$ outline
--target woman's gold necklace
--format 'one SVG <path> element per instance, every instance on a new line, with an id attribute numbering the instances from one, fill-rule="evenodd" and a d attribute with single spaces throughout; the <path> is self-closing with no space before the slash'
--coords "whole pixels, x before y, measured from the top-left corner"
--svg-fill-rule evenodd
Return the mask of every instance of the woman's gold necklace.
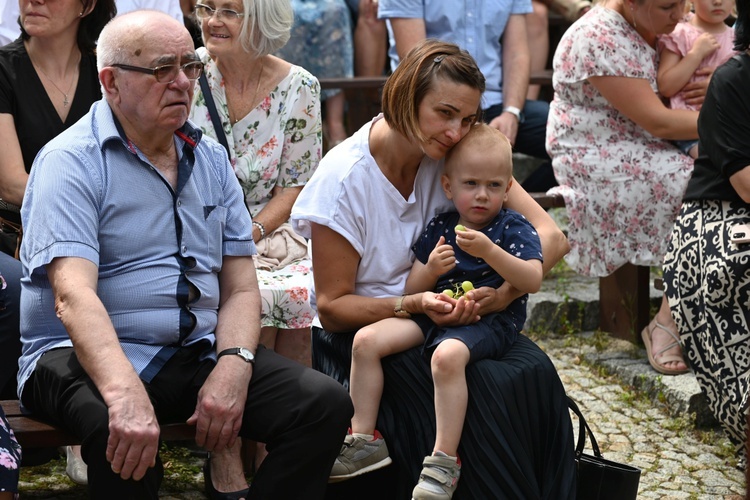
<path id="1" fill-rule="evenodd" d="M 65 92 L 56 84 L 52 78 L 50 78 L 40 65 L 33 65 L 42 72 L 42 73 L 55 88 L 64 96 L 63 105 L 66 109 L 69 104 L 69 94 L 72 87 L 75 81 L 75 75 L 71 80 L 70 84 Z M 78 62 L 80 62 L 80 56 L 79 59 L 75 66 L 76 67 L 78 66 Z"/>
<path id="2" fill-rule="evenodd" d="M 259 92 L 260 86 L 262 80 L 263 68 L 264 70 L 263 58 L 260 61 L 260 68 L 259 72 L 258 79 L 253 97 L 250 103 L 254 104 L 256 99 Z M 243 117 L 238 117 L 231 121 L 233 125 L 239 122 Z"/>

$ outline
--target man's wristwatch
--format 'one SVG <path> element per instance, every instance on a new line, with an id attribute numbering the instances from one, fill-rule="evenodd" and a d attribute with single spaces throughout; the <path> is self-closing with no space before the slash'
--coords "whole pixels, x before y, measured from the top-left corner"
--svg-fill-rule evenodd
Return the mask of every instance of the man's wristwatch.
<path id="1" fill-rule="evenodd" d="M 248 363 L 254 364 L 255 360 L 254 354 L 249 350 L 243 347 L 234 347 L 222 351 L 217 355 L 217 359 L 225 355 L 236 355 L 238 356 Z"/>
<path id="2" fill-rule="evenodd" d="M 517 119 L 519 123 L 523 123 L 524 121 L 524 115 L 522 111 L 522 110 L 517 107 L 513 106 L 508 106 L 503 108 L 503 112 L 507 112 L 514 115 Z"/>
<path id="3" fill-rule="evenodd" d="M 402 295 L 397 301 L 396 305 L 394 309 L 394 315 L 399 318 L 411 318 L 411 314 L 407 311 L 403 309 L 403 302 L 405 298 L 405 295 Z"/>

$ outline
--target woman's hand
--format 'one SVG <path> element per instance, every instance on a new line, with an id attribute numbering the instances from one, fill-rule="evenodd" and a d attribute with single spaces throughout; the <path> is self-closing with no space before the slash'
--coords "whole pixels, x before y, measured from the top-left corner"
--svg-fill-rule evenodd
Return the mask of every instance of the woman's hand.
<path id="1" fill-rule="evenodd" d="M 448 326 L 465 325 L 473 323 L 480 319 L 478 312 L 479 308 L 478 304 L 473 300 L 468 300 L 462 297 L 457 300 L 442 294 L 437 294 L 430 292 L 426 292 L 422 294 L 421 306 L 424 312 L 437 326 Z"/>

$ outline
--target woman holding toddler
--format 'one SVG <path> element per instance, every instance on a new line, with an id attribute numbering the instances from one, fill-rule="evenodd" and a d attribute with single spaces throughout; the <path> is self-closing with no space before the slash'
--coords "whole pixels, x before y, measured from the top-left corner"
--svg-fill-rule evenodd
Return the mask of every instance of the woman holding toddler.
<path id="1" fill-rule="evenodd" d="M 291 220 L 299 233 L 311 238 L 318 316 L 313 325 L 313 366 L 348 386 L 353 340 L 356 330 L 383 319 L 423 314 L 437 325 L 469 325 L 483 315 L 502 310 L 522 293 L 506 283 L 498 288 L 481 287 L 456 300 L 430 291 L 404 295 L 405 283 L 415 257 L 409 251 L 432 217 L 453 207 L 440 186 L 444 157 L 480 118 L 480 100 L 485 80 L 472 57 L 452 44 L 427 39 L 412 50 L 384 84 L 381 114 L 326 156 L 293 207 Z M 527 337 L 520 335 L 508 352 L 499 357 L 480 360 L 465 369 L 470 398 L 458 452 L 462 462 L 461 477 L 454 498 L 574 498 L 575 488 L 572 430 L 563 386 L 549 358 Z M 386 480 L 367 486 L 385 498 L 406 498 L 418 482 L 424 458 L 433 452 L 436 430 L 430 362 L 419 346 L 383 359 L 383 390 L 376 426 L 387 442 L 394 469 L 396 491 L 382 491 L 391 486 Z M 515 181 L 508 191 L 505 206 L 523 214 L 538 231 L 546 272 L 568 251 L 565 237 L 550 218 Z"/>
<path id="2" fill-rule="evenodd" d="M 670 140 L 697 139 L 697 110 L 668 109 L 657 92 L 658 36 L 672 31 L 684 15 L 684 0 L 607 0 L 598 4 L 568 29 L 560 41 L 553 61 L 555 97 L 551 105 L 547 133 L 547 147 L 559 186 L 549 191 L 564 196 L 570 221 L 569 236 L 572 251 L 565 259 L 575 271 L 585 275 L 600 277 L 607 276 L 626 263 L 649 266 L 660 265 L 667 248 L 668 236 L 693 167 L 693 160 L 678 149 Z M 652 367 L 663 374 L 674 375 L 688 371 L 667 302 L 664 298 L 658 313 L 641 333 Z M 690 84 L 683 91 L 687 99 L 701 101 L 707 80 Z"/>

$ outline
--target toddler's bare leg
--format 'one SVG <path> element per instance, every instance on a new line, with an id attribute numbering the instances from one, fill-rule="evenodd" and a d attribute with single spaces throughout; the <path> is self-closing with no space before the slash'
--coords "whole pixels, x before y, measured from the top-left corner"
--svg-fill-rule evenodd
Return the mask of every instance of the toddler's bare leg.
<path id="1" fill-rule="evenodd" d="M 424 342 L 424 336 L 420 328 L 412 320 L 397 318 L 388 318 L 358 330 L 353 343 L 352 362 L 350 380 L 350 395 L 354 405 L 355 413 L 352 419 L 352 433 L 373 434 L 376 425 L 377 415 L 383 389 L 383 372 L 381 362 L 382 358 L 389 355 L 407 350 Z"/>
<path id="2" fill-rule="evenodd" d="M 456 457 L 465 418 L 468 399 L 468 392 L 465 371 L 470 358 L 470 351 L 464 343 L 456 339 L 446 339 L 436 348 L 431 360 L 431 366 L 435 389 L 435 402 L 437 433 L 434 451 L 441 451 L 450 456 Z"/>

